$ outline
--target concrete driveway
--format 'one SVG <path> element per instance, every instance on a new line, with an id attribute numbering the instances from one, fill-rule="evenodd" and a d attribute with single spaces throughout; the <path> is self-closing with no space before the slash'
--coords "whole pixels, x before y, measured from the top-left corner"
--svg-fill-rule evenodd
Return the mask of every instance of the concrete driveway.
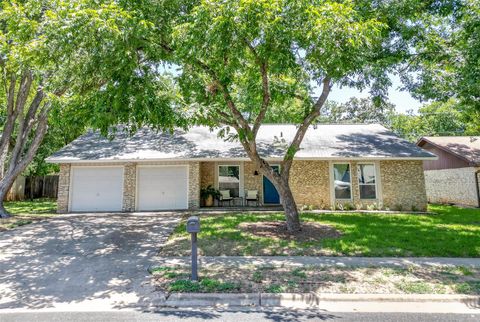
<path id="1" fill-rule="evenodd" d="M 148 268 L 154 261 L 152 257 L 156 255 L 159 248 L 180 220 L 181 215 L 176 213 L 163 214 L 98 214 L 64 215 L 9 231 L 0 233 L 0 309 L 54 309 L 83 310 L 87 311 L 143 307 L 155 300 L 156 295 L 149 283 Z"/>

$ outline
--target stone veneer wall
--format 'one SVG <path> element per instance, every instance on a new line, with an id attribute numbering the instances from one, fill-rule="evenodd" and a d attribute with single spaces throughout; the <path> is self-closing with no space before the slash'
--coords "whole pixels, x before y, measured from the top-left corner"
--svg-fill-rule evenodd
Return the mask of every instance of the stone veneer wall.
<path id="1" fill-rule="evenodd" d="M 475 177 L 475 173 L 479 168 L 470 167 L 463 168 L 459 168 L 435 170 L 425 170 L 425 178 L 427 197 L 429 202 L 434 203 L 450 203 L 478 207 L 478 197 Z"/>
<path id="2" fill-rule="evenodd" d="M 189 209 L 195 209 L 199 208 L 200 204 L 200 162 L 189 162 L 188 195 L 188 205 Z"/>
<path id="3" fill-rule="evenodd" d="M 70 177 L 70 171 L 71 167 L 70 164 L 60 164 L 60 169 L 58 185 L 57 209 L 57 213 L 64 213 L 68 212 L 69 199 Z"/>
<path id="4" fill-rule="evenodd" d="M 124 178 L 123 199 L 123 203 L 122 210 L 126 212 L 131 212 L 135 211 L 136 185 L 136 163 L 127 163 L 124 167 Z"/>
<path id="5" fill-rule="evenodd" d="M 258 192 L 259 200 L 261 205 L 263 202 L 263 177 L 258 171 L 253 162 L 249 161 L 245 162 L 244 163 L 244 189 L 247 190 L 257 190 Z M 255 175 L 255 171 L 257 171 L 258 175 Z"/>
<path id="6" fill-rule="evenodd" d="M 215 162 L 200 162 L 200 184 L 201 188 L 205 188 L 209 185 L 210 185 L 214 186 L 215 178 L 214 179 L 215 173 Z"/>
<path id="7" fill-rule="evenodd" d="M 383 190 L 383 203 L 384 207 L 394 210 L 414 210 L 425 211 L 427 207 L 427 202 L 423 166 L 422 161 L 389 161 L 380 161 L 381 183 Z"/>
<path id="8" fill-rule="evenodd" d="M 405 210 L 411 210 L 412 206 L 419 210 L 425 210 L 427 201 L 426 197 L 424 175 L 421 161 L 380 161 L 380 169 L 379 196 L 383 196 L 383 205 L 392 209 L 400 207 Z M 294 161 L 291 169 L 290 184 L 295 199 L 299 207 L 304 205 L 325 209 L 331 207 L 332 198 L 331 193 L 329 161 Z M 190 209 L 198 208 L 200 204 L 200 187 L 204 187 L 215 182 L 215 162 L 195 162 L 179 161 L 177 162 L 151 162 L 142 164 L 160 165 L 165 164 L 189 164 L 189 172 L 188 205 Z M 125 163 L 124 180 L 124 190 L 123 211 L 135 211 L 136 177 L 136 163 Z M 58 197 L 58 213 L 68 212 L 70 178 L 70 164 L 60 164 L 60 171 Z M 263 201 L 263 178 L 261 174 L 254 176 L 255 168 L 252 162 L 244 162 L 243 166 L 244 180 L 244 189 L 258 190 L 260 195 L 260 201 Z M 352 179 L 353 205 L 359 201 L 357 170 L 357 162 L 350 162 Z M 361 200 L 363 204 L 380 201 L 376 200 L 366 201 Z"/>
<path id="9" fill-rule="evenodd" d="M 319 209 L 329 208 L 331 203 L 330 188 L 330 180 L 329 165 L 328 161 L 294 161 L 292 165 L 290 176 L 290 186 L 294 197 L 298 207 L 304 206 L 312 206 Z"/>

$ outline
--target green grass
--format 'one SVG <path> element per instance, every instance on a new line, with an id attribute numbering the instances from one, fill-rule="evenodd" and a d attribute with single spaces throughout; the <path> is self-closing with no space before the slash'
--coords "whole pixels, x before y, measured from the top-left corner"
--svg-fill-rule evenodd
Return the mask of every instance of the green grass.
<path id="1" fill-rule="evenodd" d="M 480 257 L 480 210 L 459 208 L 451 206 L 429 205 L 429 211 L 435 213 L 430 215 L 407 214 L 369 214 L 353 213 L 301 214 L 301 220 L 331 225 L 343 234 L 340 238 L 330 239 L 319 239 L 315 241 L 304 242 L 267 237 L 260 237 L 239 229 L 238 225 L 244 222 L 275 221 L 284 221 L 284 216 L 280 213 L 246 213 L 219 215 L 201 214 L 201 231 L 199 235 L 199 248 L 202 254 L 211 256 L 226 255 L 343 255 L 356 256 L 432 256 L 455 257 Z M 189 255 L 189 237 L 185 230 L 185 223 L 178 226 L 161 253 L 167 256 Z"/>
<path id="2" fill-rule="evenodd" d="M 21 226 L 30 224 L 36 221 L 44 219 L 55 215 L 57 206 L 55 200 L 49 199 L 36 199 L 32 201 L 21 201 L 5 202 L 5 208 L 10 212 L 12 216 L 6 219 L 0 219 L 0 231 L 11 229 Z"/>
<path id="3" fill-rule="evenodd" d="M 205 278 L 197 282 L 189 280 L 178 280 L 174 281 L 169 284 L 169 291 L 174 292 L 200 292 L 204 293 L 225 292 L 229 292 L 237 290 L 238 288 L 237 284 L 230 282 L 223 282 L 218 280 Z"/>
<path id="4" fill-rule="evenodd" d="M 361 293 L 384 294 L 469 294 L 476 295 L 480 294 L 480 268 L 470 267 L 466 275 L 464 268 L 456 267 L 426 266 L 412 266 L 400 268 L 374 267 L 346 267 L 333 266 L 329 267 L 309 265 L 299 268 L 280 265 L 276 267 L 266 267 L 255 265 L 237 266 L 232 270 L 232 266 L 218 265 L 209 265 L 200 269 L 200 282 L 193 282 L 189 280 L 190 267 L 186 265 L 176 266 L 152 268 L 152 283 L 156 289 L 168 292 L 246 293 L 256 293 L 260 292 L 275 293 Z M 173 271 L 177 275 L 170 275 Z"/>
<path id="5" fill-rule="evenodd" d="M 56 200 L 48 199 L 36 199 L 32 201 L 29 200 L 21 201 L 5 202 L 5 207 L 11 214 L 16 215 L 24 214 L 35 215 L 39 215 L 39 216 L 47 214 L 48 215 L 55 214 L 57 207 Z"/>

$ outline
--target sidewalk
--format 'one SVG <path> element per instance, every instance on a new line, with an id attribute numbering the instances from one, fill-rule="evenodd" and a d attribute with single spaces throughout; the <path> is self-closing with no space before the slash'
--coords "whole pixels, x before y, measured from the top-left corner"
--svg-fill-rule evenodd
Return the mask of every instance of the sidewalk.
<path id="1" fill-rule="evenodd" d="M 480 258 L 455 258 L 433 257 L 328 257 L 324 256 L 320 257 L 298 256 L 225 256 L 213 257 L 208 256 L 204 257 L 199 257 L 199 264 L 206 267 L 218 265 L 227 266 L 257 266 L 261 265 L 268 266 L 340 266 L 346 267 L 350 266 L 357 267 L 398 267 L 419 266 L 453 266 L 480 267 Z M 156 257 L 154 260 L 156 266 L 173 265 L 190 265 L 190 257 Z"/>

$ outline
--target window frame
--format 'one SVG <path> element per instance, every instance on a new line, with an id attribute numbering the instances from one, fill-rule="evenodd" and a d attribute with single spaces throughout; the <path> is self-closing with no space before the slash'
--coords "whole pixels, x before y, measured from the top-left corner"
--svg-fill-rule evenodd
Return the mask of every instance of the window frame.
<path id="1" fill-rule="evenodd" d="M 332 196 L 334 201 L 352 201 L 353 199 L 353 190 L 352 171 L 351 173 L 352 166 L 351 162 L 342 162 L 334 161 L 332 162 L 331 163 L 331 186 Z M 335 165 L 340 165 L 342 164 L 346 164 L 349 166 L 350 176 L 350 198 L 337 198 L 335 194 Z"/>
<path id="2" fill-rule="evenodd" d="M 216 189 L 220 190 L 220 167 L 237 167 L 239 172 L 238 185 L 239 196 L 237 197 L 235 197 L 231 196 L 234 198 L 242 197 L 242 170 L 243 170 L 241 165 L 239 164 L 217 164 L 216 179 Z"/>
<path id="3" fill-rule="evenodd" d="M 373 162 L 361 162 L 357 163 L 357 174 L 358 186 L 359 200 L 378 200 L 378 178 L 377 167 L 375 163 Z M 368 183 L 361 183 L 359 174 L 360 168 L 363 165 L 372 165 L 373 167 L 373 172 L 375 176 L 375 182 L 374 184 Z M 373 198 L 363 198 L 362 199 L 360 187 L 363 186 L 375 186 L 375 197 Z"/>

